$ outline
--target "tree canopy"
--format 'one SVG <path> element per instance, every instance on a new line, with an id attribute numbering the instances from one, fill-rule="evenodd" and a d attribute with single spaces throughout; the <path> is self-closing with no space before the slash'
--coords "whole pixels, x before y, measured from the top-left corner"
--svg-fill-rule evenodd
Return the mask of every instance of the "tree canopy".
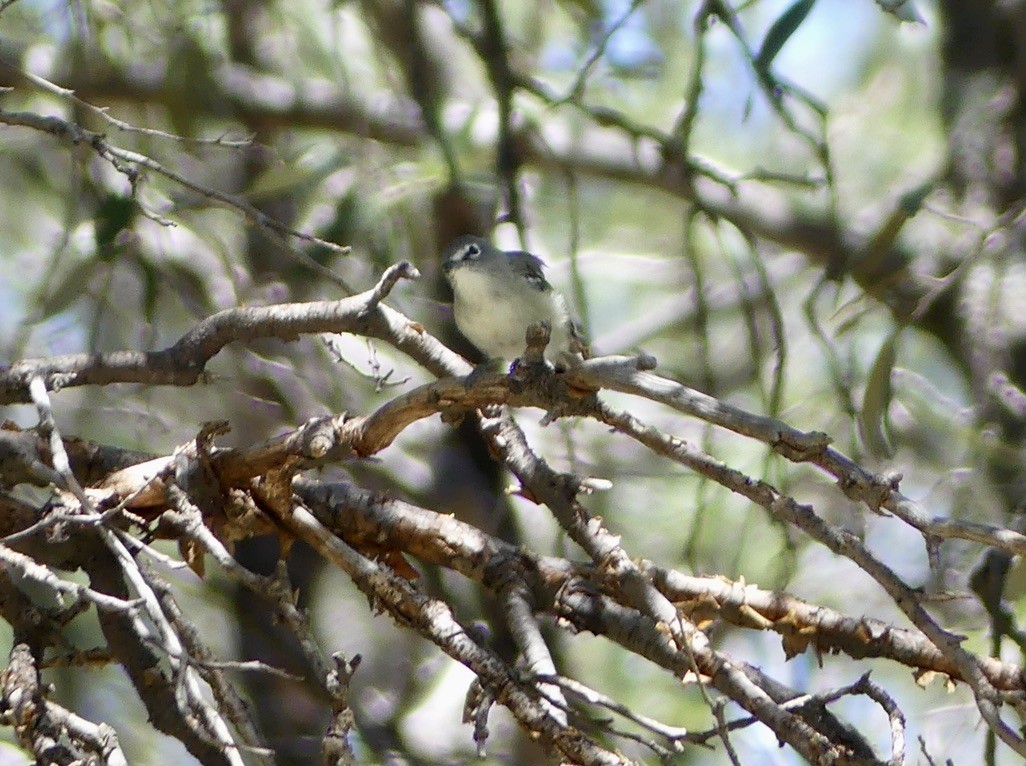
<path id="1" fill-rule="evenodd" d="M 848 0 L 565 0 L 553 3 L 448 0 L 0 3 L 0 651 L 0 719 L 10 746 L 37 763 L 582 763 L 1015 763 L 1026 754 L 1023 607 L 1026 401 L 1024 29 L 1019 4 Z M 490 368 L 454 325 L 439 253 L 464 233 L 540 255 L 591 343 L 592 358 L 563 370 L 545 364 L 546 327 L 526 331 L 523 357 L 510 370 Z"/>

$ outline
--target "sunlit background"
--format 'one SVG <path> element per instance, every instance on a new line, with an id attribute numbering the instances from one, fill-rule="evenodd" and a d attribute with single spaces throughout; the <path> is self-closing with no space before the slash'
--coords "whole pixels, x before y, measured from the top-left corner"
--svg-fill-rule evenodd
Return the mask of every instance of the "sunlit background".
<path id="1" fill-rule="evenodd" d="M 676 0 L 501 3 L 511 64 L 561 104 L 521 91 L 514 100 L 516 124 L 537 143 L 516 177 L 526 242 L 510 221 L 495 228 L 494 241 L 508 248 L 528 247 L 546 259 L 550 281 L 567 294 L 599 353 L 649 352 L 659 358 L 659 372 L 746 409 L 831 435 L 837 447 L 874 471 L 900 470 L 903 490 L 934 514 L 1004 524 L 1005 499 L 981 468 L 996 437 L 980 424 L 972 379 L 937 338 L 914 324 L 901 328 L 894 312 L 851 278 L 823 282 L 825 263 L 801 249 L 705 213 L 645 172 L 629 177 L 635 159 L 648 168 L 658 155 L 652 143 L 577 106 L 614 110 L 640 129 L 672 133 L 682 114 L 696 60 L 698 3 Z M 296 246 L 361 291 L 400 258 L 414 261 L 424 278 L 396 289 L 388 303 L 445 340 L 456 342 L 439 273 L 437 237 L 462 221 L 438 201 L 455 178 L 488 222 L 510 210 L 496 167 L 498 109 L 482 62 L 459 30 L 479 16 L 475 2 L 419 2 L 422 40 L 443 143 L 428 135 L 408 68 L 420 66 L 393 23 L 401 2 L 42 2 L 0 3 L 0 85 L 0 108 L 75 119 L 196 184 L 241 198 L 296 229 L 353 248 L 347 257 L 299 241 Z M 743 43 L 721 22 L 701 32 L 706 57 L 688 151 L 710 175 L 736 184 L 739 199 L 783 220 L 836 220 L 844 242 L 869 241 L 908 196 L 923 188 L 926 202 L 897 234 L 913 275 L 944 276 L 954 254 L 968 256 L 988 219 L 984 200 L 956 197 L 941 187 L 949 141 L 942 115 L 941 21 L 932 2 L 916 2 L 925 24 L 902 23 L 869 0 L 820 0 L 774 58 L 772 72 L 808 97 L 785 96 L 790 127 L 765 94 L 749 59 L 791 3 L 756 0 L 738 8 Z M 341 289 L 291 257 L 233 209 L 150 170 L 133 193 L 124 175 L 94 153 L 29 129 L 0 124 L 0 361 L 90 350 L 163 348 L 202 318 L 227 307 L 340 297 Z M 516 414 L 535 449 L 556 468 L 611 479 L 614 487 L 585 501 L 635 556 L 695 574 L 717 574 L 789 593 L 831 608 L 908 625 L 896 606 L 857 566 L 769 519 L 763 510 L 587 421 L 540 426 L 540 411 Z M 358 338 L 340 338 L 341 362 L 315 337 L 231 347 L 211 362 L 209 384 L 189 389 L 124 386 L 67 390 L 53 399 L 63 433 L 164 455 L 212 419 L 231 421 L 225 444 L 248 444 L 329 412 L 363 413 L 430 377 L 396 350 Z M 460 720 L 471 673 L 383 616 L 371 616 L 365 597 L 337 570 L 306 560 L 304 599 L 324 647 L 364 657 L 354 681 L 358 752 L 369 763 L 462 763 L 474 758 L 471 727 Z M 631 397 L 609 394 L 608 401 L 807 502 L 829 521 L 854 531 L 907 582 L 939 597 L 932 609 L 976 651 L 988 651 L 988 619 L 966 585 L 982 546 L 948 541 L 931 571 L 922 539 L 891 517 L 874 516 L 841 495 L 827 475 L 771 457 L 764 446 Z M 938 679 L 920 689 L 910 670 L 891 663 L 805 653 L 787 661 L 777 636 L 720 625 L 708 627 L 717 648 L 755 664 L 795 690 L 816 692 L 851 683 L 869 669 L 908 715 L 910 762 L 919 762 L 919 737 L 936 762 L 979 763 L 985 735 L 969 693 Z M 476 486 L 450 454 L 453 429 L 434 418 L 410 428 L 376 460 L 335 469 L 360 483 L 496 530 L 507 524 L 517 542 L 541 553 L 582 558 L 543 506 Z M 714 722 L 699 692 L 602 638 L 552 632 L 560 669 L 646 715 L 697 730 Z M 115 668 L 49 671 L 60 699 L 83 716 L 114 725 L 132 764 L 188 762 L 180 745 L 153 732 L 124 674 Z M 233 585 L 213 570 L 204 582 L 184 569 L 169 574 L 205 638 L 223 656 L 246 659 L 259 650 Z M 265 693 L 296 718 L 273 743 L 299 763 L 312 761 L 323 729 L 319 708 L 298 686 L 238 676 L 256 706 Z M 966 283 L 967 294 L 993 297 L 994 313 L 977 324 L 1016 333 L 1022 261 L 995 265 L 983 251 Z M 256 137 L 253 147 L 233 148 L 118 130 L 68 99 L 17 78 L 11 65 L 45 78 L 128 123 L 189 138 Z M 426 572 L 425 585 L 452 604 L 464 622 L 488 619 L 479 589 L 450 572 Z M 535 756 L 504 709 L 494 710 L 486 763 L 529 763 Z M 732 735 L 742 763 L 798 763 L 767 729 L 755 726 Z M 845 700 L 835 710 L 886 752 L 886 718 L 869 702 Z M 867 412 L 866 395 L 890 338 L 896 349 L 885 412 Z M 96 623 L 81 617 L 73 626 L 78 647 L 103 644 Z M 725 764 L 723 749 L 688 748 L 680 763 Z M 0 416 L 30 428 L 35 409 L 11 405 Z M 882 454 L 865 430 L 881 433 L 893 454 Z M 379 391 L 373 366 L 395 371 Z M 809 136 L 830 147 L 826 163 Z M 577 158 L 607 156 L 607 168 Z"/>

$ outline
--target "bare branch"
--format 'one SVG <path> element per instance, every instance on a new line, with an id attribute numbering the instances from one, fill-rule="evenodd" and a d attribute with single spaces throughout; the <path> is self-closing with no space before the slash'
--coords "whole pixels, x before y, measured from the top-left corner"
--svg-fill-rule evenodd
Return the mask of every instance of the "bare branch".
<path id="1" fill-rule="evenodd" d="M 65 595 L 73 600 L 83 599 L 105 611 L 134 615 L 142 604 L 142 599 L 125 600 L 110 596 L 85 586 L 61 579 L 46 567 L 40 564 L 30 557 L 0 544 L 0 561 L 5 566 L 15 571 L 21 576 L 40 583 L 53 591 L 56 596 L 58 603 L 62 603 Z"/>
<path id="2" fill-rule="evenodd" d="M 221 542 L 204 524 L 201 512 L 176 484 L 168 486 L 168 496 L 175 511 L 165 512 L 161 517 L 163 521 L 181 532 L 187 539 L 195 542 L 212 555 L 228 576 L 271 603 L 284 623 L 294 635 L 314 676 L 313 680 L 325 691 L 332 704 L 334 715 L 332 725 L 327 733 L 325 747 L 330 747 L 341 763 L 356 763 L 347 736 L 352 725 L 348 701 L 348 680 L 354 668 L 340 653 L 334 657 L 335 668 L 331 669 L 315 639 L 311 635 L 306 617 L 296 605 L 293 591 L 288 582 L 287 570 L 280 566 L 273 578 L 264 578 L 250 571 L 237 562 Z"/>
<path id="3" fill-rule="evenodd" d="M 122 351 L 22 360 L 0 374 L 0 404 L 29 401 L 28 384 L 33 377 L 42 378 L 48 390 L 58 390 L 64 387 L 116 383 L 142 383 L 152 385 L 191 385 L 202 380 L 205 364 L 225 346 L 232 342 L 272 337 L 290 341 L 303 334 L 327 332 L 361 332 L 398 279 L 417 277 L 416 269 L 404 262 L 389 268 L 371 291 L 336 301 L 229 309 L 212 316 L 198 324 L 167 349 L 152 352 Z"/>
<path id="4" fill-rule="evenodd" d="M 213 145 L 236 149 L 252 146 L 254 135 L 241 139 L 230 139 L 224 136 L 213 138 L 196 138 L 179 135 L 160 130 L 136 126 L 112 116 L 107 107 L 98 107 L 76 96 L 74 90 L 62 87 L 36 74 L 32 73 L 6 62 L 0 63 L 41 90 L 62 98 L 85 110 L 121 131 L 154 137 L 182 143 Z"/>
<path id="5" fill-rule="evenodd" d="M 535 620 L 529 591 L 522 577 L 511 568 L 501 575 L 504 581 L 498 588 L 508 626 L 523 657 L 530 676 L 555 676 L 556 668 L 543 636 Z M 565 712 L 567 703 L 558 687 L 542 684 L 540 690 L 550 704 L 550 713 L 562 726 L 568 724 Z"/>
<path id="6" fill-rule="evenodd" d="M 848 497 L 863 501 L 874 513 L 886 508 L 922 533 L 928 540 L 953 538 L 971 540 L 1019 554 L 1026 553 L 1026 536 L 1013 530 L 964 520 L 930 517 L 919 504 L 902 494 L 897 487 L 900 477 L 874 475 L 829 446 L 830 437 L 820 432 L 803 432 L 773 418 L 747 412 L 676 382 L 645 371 L 634 357 L 611 357 L 592 358 L 568 372 L 569 381 L 583 387 L 606 388 L 632 394 L 662 403 L 676 410 L 764 443 L 790 461 L 813 463 L 838 479 L 839 486 Z"/>
<path id="7" fill-rule="evenodd" d="M 515 679 L 503 663 L 489 650 L 479 646 L 455 620 L 448 605 L 428 598 L 406 580 L 393 574 L 383 566 L 365 558 L 328 531 L 304 508 L 296 506 L 288 517 L 279 520 L 291 531 L 349 575 L 359 587 L 402 624 L 415 626 L 422 635 L 428 636 L 447 654 L 473 670 L 486 686 L 503 690 L 502 700 L 521 724 L 568 757 L 584 764 L 627 764 L 627 759 L 603 748 L 589 738 L 559 722 L 537 698 L 529 686 Z"/>
<path id="8" fill-rule="evenodd" d="M 537 555 L 510 545 L 456 519 L 346 483 L 324 483 L 299 477 L 292 486 L 325 525 L 355 544 L 376 541 L 431 563 L 451 568 L 497 592 L 507 571 L 515 571 L 525 578 L 538 608 L 547 610 L 560 593 L 584 581 L 598 581 L 599 573 L 590 565 Z M 812 648 L 824 652 L 843 652 L 852 657 L 884 657 L 917 670 L 942 673 L 958 680 L 959 672 L 922 633 L 861 616 L 852 616 L 781 593 L 716 577 L 695 577 L 642 561 L 641 569 L 678 609 L 698 623 L 717 618 L 746 629 L 773 630 L 781 635 L 788 656 Z M 1023 670 L 1019 665 L 981 656 L 981 668 L 997 689 L 1023 690 Z"/>
<path id="9" fill-rule="evenodd" d="M 911 588 L 878 559 L 851 533 L 831 527 L 814 513 L 811 507 L 803 506 L 764 482 L 755 480 L 701 453 L 689 445 L 661 434 L 654 429 L 644 426 L 629 414 L 601 407 L 603 422 L 654 450 L 697 471 L 762 506 L 772 515 L 800 528 L 829 549 L 852 560 L 881 586 L 909 618 L 959 670 L 959 675 L 972 687 L 979 712 L 1002 740 L 1017 752 L 1026 755 L 1026 742 L 1001 720 L 998 712 L 999 696 L 980 668 L 978 658 L 960 646 L 964 638 L 944 630 L 926 610 Z"/>
<path id="10" fill-rule="evenodd" d="M 14 728 L 22 745 L 35 755 L 38 763 L 61 764 L 96 762 L 111 766 L 127 766 L 128 762 L 120 747 L 115 731 L 105 723 L 96 724 L 81 717 L 46 698 L 46 687 L 40 684 L 35 660 L 26 644 L 15 644 L 11 651 L 10 662 L 0 678 L 0 721 Z"/>

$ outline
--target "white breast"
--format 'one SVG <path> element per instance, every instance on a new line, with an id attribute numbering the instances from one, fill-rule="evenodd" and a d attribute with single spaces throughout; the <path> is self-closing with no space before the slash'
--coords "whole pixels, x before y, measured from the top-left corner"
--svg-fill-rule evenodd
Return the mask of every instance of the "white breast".
<path id="1" fill-rule="evenodd" d="M 514 302 L 504 293 L 496 290 L 493 280 L 466 268 L 453 270 L 449 275 L 453 283 L 455 295 L 454 314 L 458 328 L 479 349 L 490 357 L 512 360 L 521 356 L 526 348 L 525 334 L 528 326 L 541 321 L 548 321 L 552 327 L 552 339 L 545 355 L 551 360 L 557 360 L 571 348 L 567 326 L 568 318 L 563 300 L 553 291 L 531 291 L 524 300 Z"/>

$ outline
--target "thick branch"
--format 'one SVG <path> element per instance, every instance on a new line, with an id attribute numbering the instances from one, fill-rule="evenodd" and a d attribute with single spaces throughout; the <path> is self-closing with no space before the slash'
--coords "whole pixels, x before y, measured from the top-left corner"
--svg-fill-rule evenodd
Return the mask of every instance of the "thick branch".
<path id="1" fill-rule="evenodd" d="M 402 624 L 411 625 L 455 659 L 468 667 L 490 688 L 498 691 L 497 700 L 506 705 L 524 728 L 545 740 L 549 745 L 577 763 L 602 765 L 628 763 L 627 759 L 601 747 L 588 737 L 560 722 L 541 701 L 530 685 L 513 677 L 502 661 L 489 650 L 478 645 L 455 619 L 449 605 L 429 598 L 411 583 L 382 566 L 362 556 L 328 531 L 304 508 L 295 508 L 288 516 L 280 519 L 283 525 L 351 577 L 358 587 Z"/>
<path id="2" fill-rule="evenodd" d="M 345 483 L 327 483 L 300 478 L 292 486 L 325 526 L 354 544 L 375 543 L 409 553 L 420 560 L 455 570 L 499 594 L 507 572 L 513 570 L 526 580 L 538 609 L 548 609 L 564 590 L 578 588 L 583 581 L 599 581 L 600 575 L 592 565 L 539 555 L 507 543 L 457 519 Z M 742 628 L 774 631 L 781 636 L 789 655 L 812 648 L 824 652 L 843 652 L 854 658 L 883 657 L 917 670 L 938 672 L 960 680 L 959 672 L 921 632 L 900 628 L 872 618 L 851 616 L 784 594 L 715 577 L 693 577 L 643 561 L 642 569 L 668 598 L 698 622 L 717 618 Z M 1022 667 L 981 656 L 981 669 L 998 689 L 1016 691 L 1024 689 Z M 641 647 L 639 631 L 632 649 Z"/>

